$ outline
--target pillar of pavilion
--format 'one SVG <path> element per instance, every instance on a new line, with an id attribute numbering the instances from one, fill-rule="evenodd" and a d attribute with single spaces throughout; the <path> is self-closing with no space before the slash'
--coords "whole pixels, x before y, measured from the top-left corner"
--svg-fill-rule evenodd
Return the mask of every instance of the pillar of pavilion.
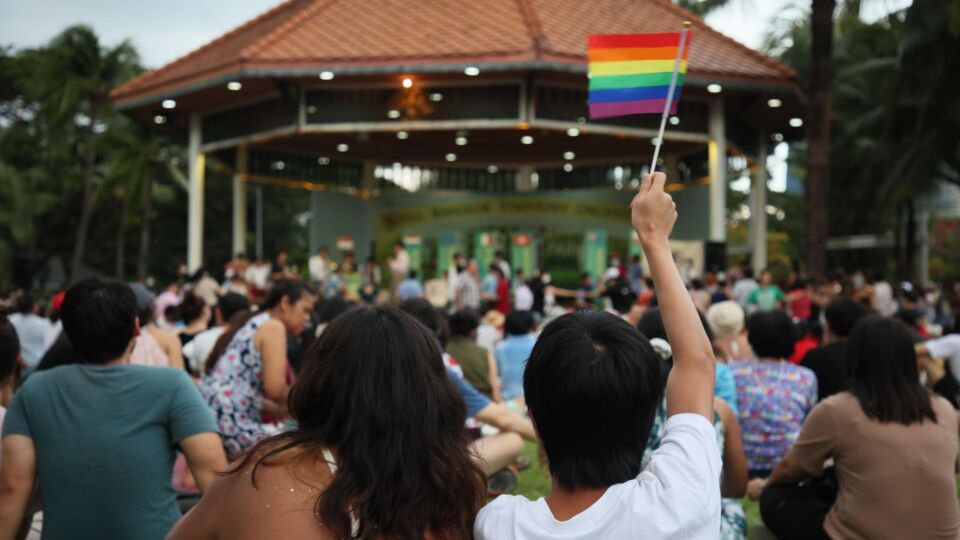
<path id="1" fill-rule="evenodd" d="M 186 144 L 189 152 L 188 267 L 202 267 L 205 160 L 216 159 L 233 169 L 233 251 L 247 252 L 247 185 L 254 183 L 277 183 L 312 190 L 316 208 L 323 208 L 325 194 L 344 193 L 371 204 L 392 193 L 541 194 L 546 197 L 573 190 L 622 192 L 626 198 L 651 156 L 659 115 L 591 121 L 587 113 L 587 35 L 678 31 L 686 20 L 693 21 L 688 71 L 677 115 L 668 124 L 662 159 L 683 216 L 676 235 L 721 244 L 726 241 L 726 197 L 729 155 L 748 156 L 752 164 L 750 245 L 755 268 L 766 265 L 766 157 L 772 142 L 800 138 L 804 106 L 793 70 L 722 35 L 668 0 L 609 0 L 602 10 L 580 0 L 486 0 L 482 2 L 426 3 L 414 0 L 289 0 L 183 57 L 116 88 L 111 95 L 124 113 Z"/>

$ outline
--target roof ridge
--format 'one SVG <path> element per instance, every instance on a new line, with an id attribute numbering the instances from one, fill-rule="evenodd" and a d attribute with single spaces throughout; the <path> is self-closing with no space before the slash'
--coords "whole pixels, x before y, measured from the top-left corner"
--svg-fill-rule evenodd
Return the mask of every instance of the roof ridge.
<path id="1" fill-rule="evenodd" d="M 276 41 L 283 35 L 300 25 L 321 10 L 327 7 L 337 0 L 311 0 L 311 5 L 305 8 L 269 33 L 242 50 L 240 54 L 240 60 L 245 61 L 251 58 Z"/>
<path id="2" fill-rule="evenodd" d="M 265 11 L 223 34 L 164 65 L 125 82 L 112 90 L 111 94 L 123 93 L 130 86 L 143 84 L 153 80 L 177 66 L 195 57 L 202 52 L 207 50 L 259 22 L 303 0 L 285 0 L 284 2 Z"/>
<path id="3" fill-rule="evenodd" d="M 516 2 L 525 26 L 532 41 L 534 58 L 540 58 L 543 51 L 549 49 L 548 40 L 538 16 L 536 9 L 532 4 L 530 0 L 516 0 Z"/>
<path id="4" fill-rule="evenodd" d="M 728 42 L 734 45 L 756 59 L 769 66 L 792 78 L 796 78 L 797 75 L 795 70 L 789 66 L 766 55 L 728 36 L 706 23 L 705 19 L 676 4 L 670 0 L 653 0 L 653 4 L 658 4 L 663 8 L 673 11 L 682 16 L 688 21 L 698 28 L 703 29 Z"/>

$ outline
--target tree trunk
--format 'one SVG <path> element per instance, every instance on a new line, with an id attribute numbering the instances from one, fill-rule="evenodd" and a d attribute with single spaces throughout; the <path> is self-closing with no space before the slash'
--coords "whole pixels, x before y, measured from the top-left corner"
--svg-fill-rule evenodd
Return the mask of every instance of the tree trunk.
<path id="1" fill-rule="evenodd" d="M 828 218 L 830 175 L 831 120 L 830 96 L 833 28 L 833 16 L 836 0 L 812 0 L 812 57 L 809 96 L 809 113 L 807 117 L 807 137 L 808 141 L 805 213 L 807 220 L 806 257 L 808 275 L 813 278 L 823 277 L 826 272 L 826 245 L 828 237 Z"/>
<path id="2" fill-rule="evenodd" d="M 146 280 L 149 262 L 150 222 L 152 217 L 153 195 L 154 182 L 153 171 L 150 171 L 146 180 L 145 192 L 144 209 L 143 217 L 141 223 L 140 239 L 137 268 L 137 276 L 140 281 Z"/>
<path id="3" fill-rule="evenodd" d="M 118 202 L 119 222 L 117 230 L 116 243 L 115 266 L 115 278 L 119 280 L 123 280 L 125 271 L 125 239 L 127 200 L 127 194 L 125 190 Z"/>
<path id="4" fill-rule="evenodd" d="M 903 266 L 901 274 L 905 280 L 913 282 L 916 276 L 915 267 L 917 222 L 916 221 L 914 199 L 910 198 L 905 203 L 907 215 L 906 218 L 906 229 L 904 234 L 905 246 L 903 262 Z"/>
<path id="5" fill-rule="evenodd" d="M 71 261 L 69 285 L 75 284 L 79 280 L 81 263 L 85 255 L 87 236 L 92 215 L 94 198 L 95 152 L 94 146 L 96 141 L 95 127 L 97 108 L 95 104 L 91 102 L 90 113 L 90 123 L 87 129 L 84 153 L 84 187 L 82 207 Z"/>

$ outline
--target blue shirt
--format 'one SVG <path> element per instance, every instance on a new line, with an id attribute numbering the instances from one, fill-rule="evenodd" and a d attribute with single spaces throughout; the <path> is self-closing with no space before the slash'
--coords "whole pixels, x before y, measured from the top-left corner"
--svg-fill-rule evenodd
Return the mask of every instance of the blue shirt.
<path id="1" fill-rule="evenodd" d="M 731 408 L 734 414 L 738 415 L 738 409 L 736 387 L 736 383 L 733 373 L 726 364 L 717 363 L 715 373 L 715 396 L 724 399 Z"/>
<path id="2" fill-rule="evenodd" d="M 526 363 L 533 349 L 536 339 L 532 333 L 523 335 L 517 335 L 509 336 L 496 347 L 495 355 L 502 384 L 501 395 L 504 400 L 523 398 L 523 375 Z"/>
<path id="3" fill-rule="evenodd" d="M 401 302 L 411 299 L 422 297 L 424 292 L 421 284 L 417 280 L 408 278 L 400 283 L 396 290 L 398 298 Z"/>
<path id="4" fill-rule="evenodd" d="M 482 289 L 483 293 L 492 297 L 496 297 L 498 293 L 498 280 L 495 274 L 490 273 L 483 279 L 482 284 Z"/>
<path id="5" fill-rule="evenodd" d="M 467 417 L 472 418 L 480 411 L 492 402 L 480 393 L 449 367 L 446 366 L 447 374 L 461 396 L 467 407 Z"/>

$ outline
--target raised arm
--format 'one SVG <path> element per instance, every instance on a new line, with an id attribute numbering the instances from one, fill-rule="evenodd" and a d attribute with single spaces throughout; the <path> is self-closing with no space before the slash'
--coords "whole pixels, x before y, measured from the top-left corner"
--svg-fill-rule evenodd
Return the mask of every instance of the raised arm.
<path id="1" fill-rule="evenodd" d="M 666 176 L 660 172 L 644 176 L 640 189 L 631 204 L 632 222 L 648 259 L 666 332 L 673 351 L 674 365 L 669 376 L 666 391 L 668 415 L 687 413 L 700 414 L 712 422 L 715 374 L 715 361 L 712 346 L 705 332 L 693 302 L 684 285 L 674 261 L 668 240 L 677 218 L 676 206 L 670 195 L 664 191 Z"/>

